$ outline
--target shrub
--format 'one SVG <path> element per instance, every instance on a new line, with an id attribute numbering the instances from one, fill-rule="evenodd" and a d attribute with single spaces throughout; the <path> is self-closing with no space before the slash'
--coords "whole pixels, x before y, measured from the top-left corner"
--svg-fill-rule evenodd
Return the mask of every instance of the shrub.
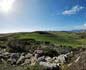
<path id="1" fill-rule="evenodd" d="M 47 56 L 54 57 L 54 56 L 58 56 L 59 55 L 57 51 L 54 49 L 48 47 L 43 49 L 44 50 L 44 54 Z"/>

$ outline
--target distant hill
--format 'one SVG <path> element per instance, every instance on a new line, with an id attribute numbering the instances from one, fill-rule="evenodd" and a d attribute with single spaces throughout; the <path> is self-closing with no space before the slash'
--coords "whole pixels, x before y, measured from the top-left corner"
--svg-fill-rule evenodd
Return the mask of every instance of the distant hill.
<path id="1" fill-rule="evenodd" d="M 73 30 L 70 32 L 86 32 L 86 29 L 82 30 L 84 29 L 79 29 L 81 30 Z"/>

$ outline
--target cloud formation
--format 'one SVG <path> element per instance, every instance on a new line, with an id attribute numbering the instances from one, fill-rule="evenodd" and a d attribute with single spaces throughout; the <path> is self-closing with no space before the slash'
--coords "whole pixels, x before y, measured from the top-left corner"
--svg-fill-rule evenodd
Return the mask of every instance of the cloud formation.
<path id="1" fill-rule="evenodd" d="M 71 15 L 75 14 L 85 8 L 83 6 L 79 6 L 77 5 L 68 10 L 63 11 L 62 14 L 65 15 Z"/>

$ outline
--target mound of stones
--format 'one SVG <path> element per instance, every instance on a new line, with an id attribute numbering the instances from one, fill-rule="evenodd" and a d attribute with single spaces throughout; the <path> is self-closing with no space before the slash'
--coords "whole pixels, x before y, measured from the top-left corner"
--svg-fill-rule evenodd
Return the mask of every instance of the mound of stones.
<path id="1" fill-rule="evenodd" d="M 21 53 L 12 53 L 6 52 L 6 49 L 4 49 L 0 51 L 0 63 L 8 63 L 12 65 L 26 65 L 24 64 L 35 65 L 37 63 L 39 63 L 39 65 L 43 66 L 48 69 L 51 70 L 59 70 L 60 66 L 60 64 L 63 64 L 67 62 L 68 60 L 68 59 L 72 53 L 73 52 L 65 53 L 67 54 L 62 54 L 58 56 L 53 57 L 47 56 L 46 57 L 43 53 L 43 50 L 35 50 L 34 53 L 28 53 L 30 52 L 24 53 L 25 52 Z"/>

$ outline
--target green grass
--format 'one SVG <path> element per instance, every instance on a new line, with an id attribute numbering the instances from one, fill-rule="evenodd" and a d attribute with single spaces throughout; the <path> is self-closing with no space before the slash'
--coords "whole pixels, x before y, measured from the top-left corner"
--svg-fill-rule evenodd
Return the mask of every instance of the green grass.
<path id="1" fill-rule="evenodd" d="M 79 33 L 67 32 L 52 32 L 44 33 L 40 34 L 40 32 L 33 32 L 29 33 L 15 33 L 10 35 L 10 37 L 14 37 L 18 39 L 34 39 L 38 41 L 47 41 L 56 45 L 62 45 L 76 47 L 80 47 L 82 45 L 86 45 L 86 38 L 82 38 L 80 37 L 84 34 L 83 33 Z M 84 35 L 84 37 L 85 37 L 85 36 Z"/>

